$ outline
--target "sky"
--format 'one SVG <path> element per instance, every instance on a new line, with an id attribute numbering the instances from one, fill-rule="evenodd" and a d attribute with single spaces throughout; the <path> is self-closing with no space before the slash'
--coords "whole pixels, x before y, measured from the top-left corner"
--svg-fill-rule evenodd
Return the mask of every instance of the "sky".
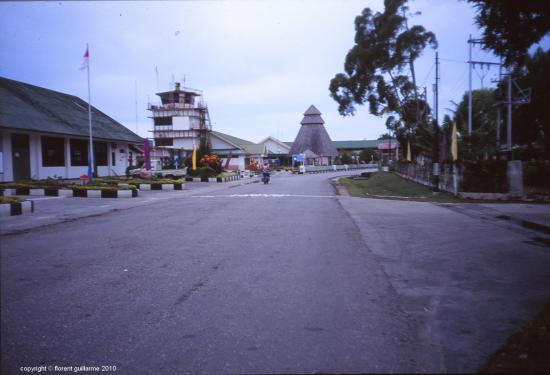
<path id="1" fill-rule="evenodd" d="M 366 7 L 383 12 L 383 1 L 333 0 L 229 0 L 225 1 L 164 1 L 0 2 L 0 76 L 74 95 L 88 100 L 86 73 L 80 70 L 87 42 L 90 50 L 91 104 L 144 138 L 153 127 L 147 105 L 159 103 L 155 93 L 171 90 L 173 81 L 203 91 L 214 130 L 256 142 L 270 136 L 290 142 L 297 136 L 304 111 L 313 103 L 322 113 L 326 129 L 333 140 L 376 139 L 386 131 L 384 119 L 370 115 L 367 107 L 358 107 L 355 116 L 342 117 L 338 112 L 338 104 L 330 97 L 328 87 L 335 74 L 342 72 L 346 54 L 354 45 L 354 19 Z M 482 35 L 474 23 L 475 11 L 468 2 L 455 0 L 413 0 L 408 3 L 412 12 L 422 12 L 409 20 L 409 25 L 420 24 L 437 35 L 440 61 L 439 119 L 450 112 L 468 88 L 468 37 Z M 418 85 L 427 87 L 428 102 L 433 103 L 432 85 L 435 81 L 435 51 L 428 48 L 416 63 Z M 472 82 L 474 89 L 481 87 L 481 77 L 486 88 L 499 75 L 495 67 L 490 70 L 475 69 Z M 473 59 L 497 62 L 497 58 L 489 52 L 473 48 Z M 546 49 L 550 43 L 545 39 L 542 46 Z"/>

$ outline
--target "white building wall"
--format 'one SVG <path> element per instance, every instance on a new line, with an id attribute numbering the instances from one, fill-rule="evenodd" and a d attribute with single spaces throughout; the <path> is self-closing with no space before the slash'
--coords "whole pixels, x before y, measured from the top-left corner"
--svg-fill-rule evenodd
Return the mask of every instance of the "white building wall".
<path id="1" fill-rule="evenodd" d="M 176 116 L 178 117 L 173 117 L 172 120 L 173 130 L 189 130 L 190 128 L 190 121 L 189 117 L 185 116 Z"/>
<path id="2" fill-rule="evenodd" d="M 186 150 L 192 150 L 193 148 L 193 139 L 174 139 L 173 144 L 174 147 L 178 149 L 184 148 L 182 149 Z M 198 148 L 198 141 L 194 141 L 197 146 Z"/>
<path id="3" fill-rule="evenodd" d="M 129 148 L 128 144 L 124 143 L 109 143 L 108 148 L 108 166 L 98 167 L 98 174 L 101 176 L 124 175 L 128 165 Z M 113 151 L 115 156 L 115 166 L 112 165 L 112 155 Z"/>
<path id="4" fill-rule="evenodd" d="M 289 152 L 290 148 L 286 148 L 277 143 L 270 139 L 263 143 L 266 147 L 268 151 L 268 153 L 281 154 L 286 154 Z"/>
<path id="5" fill-rule="evenodd" d="M 29 141 L 30 163 L 30 175 L 32 179 L 38 179 L 45 178 L 48 176 L 41 176 L 42 168 L 42 155 L 41 138 L 39 134 L 31 133 L 29 136 Z"/>
<path id="6" fill-rule="evenodd" d="M 69 179 L 78 178 L 82 175 L 87 174 L 87 166 L 71 166 L 70 153 L 70 139 L 74 137 L 59 137 L 65 139 L 65 166 L 53 167 L 46 167 L 42 166 L 42 151 L 41 136 L 47 134 L 32 133 L 29 133 L 29 138 L 30 174 L 32 179 L 43 179 L 60 177 Z M 118 175 L 124 175 L 128 163 L 129 147 L 127 143 L 108 143 L 108 166 L 98 166 L 98 174 L 100 177 Z M 0 182 L 13 181 L 13 171 L 11 141 L 11 132 L 6 130 L 1 130 L 0 152 L 2 152 L 2 165 L 0 168 Z M 112 165 L 112 156 L 111 152 L 115 152 L 115 166 Z"/>
<path id="7" fill-rule="evenodd" d="M 240 157 L 232 157 L 230 160 L 229 167 L 238 168 L 236 169 L 244 170 L 245 168 L 245 159 L 243 155 L 238 156 Z M 221 161 L 222 167 L 225 167 L 227 160 L 226 158 L 222 158 L 220 159 Z M 229 168 L 227 169 L 231 169 L 233 168 Z"/>
<path id="8" fill-rule="evenodd" d="M 39 170 L 39 175 L 40 177 L 36 179 L 47 179 L 48 177 L 52 178 L 61 177 L 66 178 L 66 167 L 40 167 Z"/>
<path id="9" fill-rule="evenodd" d="M 0 152 L 2 152 L 2 166 L 0 166 L 0 181 L 9 181 L 13 180 L 12 158 L 11 157 L 12 153 L 11 142 L 11 133 L 7 131 L 1 130 L 1 139 Z"/>
<path id="10" fill-rule="evenodd" d="M 235 149 L 235 146 L 228 143 L 215 136 L 212 135 L 211 138 L 212 150 L 230 150 Z"/>

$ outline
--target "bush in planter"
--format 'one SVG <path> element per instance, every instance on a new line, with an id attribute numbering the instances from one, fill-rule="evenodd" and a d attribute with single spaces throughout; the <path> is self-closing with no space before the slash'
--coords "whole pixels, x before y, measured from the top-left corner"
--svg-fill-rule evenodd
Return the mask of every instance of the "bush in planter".
<path id="1" fill-rule="evenodd" d="M 202 167 L 209 167 L 213 169 L 218 174 L 222 172 L 222 168 L 221 163 L 217 155 L 209 154 L 211 155 L 206 155 L 200 160 L 199 165 Z"/>
<path id="2" fill-rule="evenodd" d="M 0 204 L 4 204 L 19 203 L 24 201 L 25 200 L 17 197 L 13 197 L 9 196 L 9 197 L 0 196 Z"/>
<path id="3" fill-rule="evenodd" d="M 202 167 L 197 169 L 196 172 L 201 178 L 209 178 L 217 176 L 217 171 L 212 168 L 207 166 L 208 167 Z"/>
<path id="4" fill-rule="evenodd" d="M 245 165 L 245 169 L 252 171 L 259 171 L 260 167 L 258 163 L 254 162 L 252 162 L 246 166 Z"/>

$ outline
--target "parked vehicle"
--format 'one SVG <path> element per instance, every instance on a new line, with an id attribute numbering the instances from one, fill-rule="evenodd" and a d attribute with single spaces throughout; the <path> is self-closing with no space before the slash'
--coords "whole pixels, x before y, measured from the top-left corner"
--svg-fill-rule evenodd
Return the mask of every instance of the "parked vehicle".
<path id="1" fill-rule="evenodd" d="M 152 160 L 151 163 L 151 169 L 140 168 L 134 169 L 128 171 L 129 176 L 133 177 L 150 178 L 155 178 L 153 177 L 162 178 L 178 178 L 185 177 L 187 173 L 187 167 L 179 169 L 162 169 L 160 161 Z"/>

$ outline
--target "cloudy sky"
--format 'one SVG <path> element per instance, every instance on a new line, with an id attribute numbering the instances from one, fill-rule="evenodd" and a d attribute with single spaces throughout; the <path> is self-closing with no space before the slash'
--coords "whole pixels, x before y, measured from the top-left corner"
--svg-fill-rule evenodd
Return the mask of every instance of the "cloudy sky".
<path id="1" fill-rule="evenodd" d="M 337 111 L 337 103 L 330 98 L 328 88 L 330 78 L 343 70 L 345 55 L 353 45 L 355 17 L 366 7 L 383 12 L 383 1 L 333 0 L 231 0 L 227 1 L 19 2 L 0 2 L 0 76 L 87 98 L 86 74 L 79 70 L 87 42 L 90 46 L 92 104 L 140 135 L 146 136 L 153 123 L 148 117 L 147 104 L 157 102 L 156 92 L 169 90 L 172 80 L 185 82 L 185 86 L 203 90 L 215 130 L 257 142 L 269 135 L 291 142 L 298 132 L 303 112 L 313 103 L 323 114 L 327 129 L 333 140 L 374 139 L 385 132 L 384 119 L 369 115 L 366 107 L 360 107 L 354 117 L 341 117 Z M 473 23 L 475 12 L 467 2 L 455 0 L 416 0 L 409 3 L 411 10 L 422 12 L 411 20 L 409 24 L 422 24 L 437 35 L 441 62 L 440 119 L 452 107 L 451 100 L 458 102 L 468 86 L 467 45 L 468 34 L 481 35 Z M 427 86 L 429 103 L 433 102 L 432 89 L 435 51 L 428 49 L 417 63 L 419 85 Z M 480 87 L 483 74 L 486 87 L 498 72 L 494 70 L 474 73 L 474 87 Z M 496 61 L 495 57 L 484 51 L 474 50 L 474 59 Z"/>

